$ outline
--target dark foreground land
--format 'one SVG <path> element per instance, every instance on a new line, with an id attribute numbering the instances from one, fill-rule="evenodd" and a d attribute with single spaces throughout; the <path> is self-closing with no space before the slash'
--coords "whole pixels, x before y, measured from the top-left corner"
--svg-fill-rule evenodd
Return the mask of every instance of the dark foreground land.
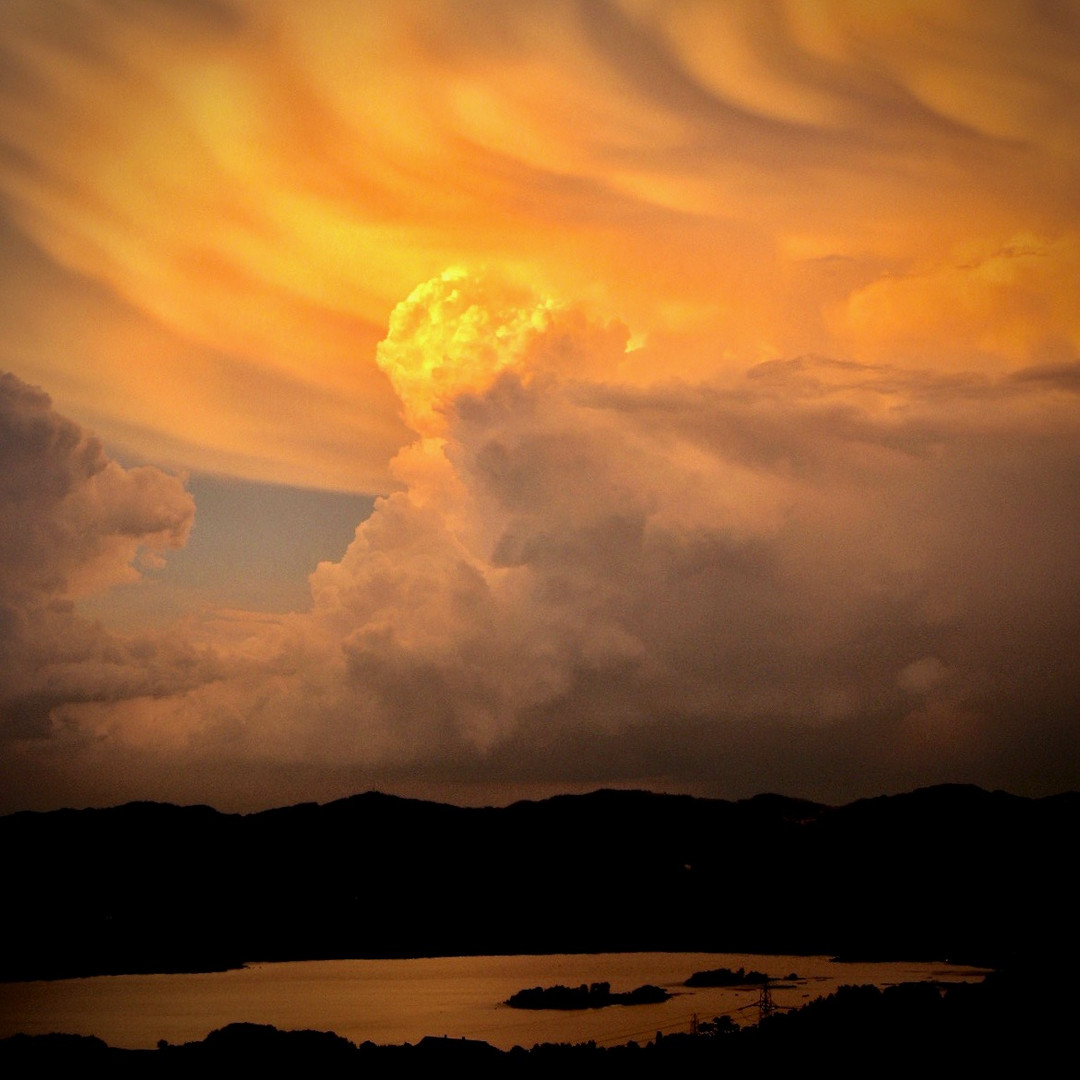
<path id="1" fill-rule="evenodd" d="M 996 967 L 1018 956 L 1056 956 L 1076 930 L 1073 866 L 1080 830 L 1080 794 L 1031 799 L 964 786 L 943 786 L 834 807 L 769 794 L 738 802 L 606 790 L 496 808 L 464 808 L 370 793 L 324 805 L 306 804 L 248 815 L 222 814 L 210 808 L 141 803 L 112 808 L 0 816 L 0 862 L 7 885 L 0 895 L 0 917 L 11 932 L 0 954 L 0 978 L 12 980 L 127 973 L 211 970 L 273 960 L 655 950 L 838 955 L 848 959 L 939 959 Z"/>
<path id="2" fill-rule="evenodd" d="M 1077 990 L 1039 970 L 1016 970 L 991 974 L 983 984 L 956 985 L 942 991 L 930 984 L 907 984 L 880 991 L 872 987 L 846 987 L 795 1012 L 768 1015 L 753 1028 L 738 1029 L 721 1019 L 700 1025 L 700 1033 L 659 1037 L 648 1043 L 605 1048 L 592 1044 L 547 1044 L 504 1052 L 477 1041 L 431 1038 L 402 1046 L 356 1045 L 331 1033 L 311 1031 L 286 1032 L 265 1026 L 235 1024 L 212 1033 L 200 1042 L 142 1051 L 111 1049 L 98 1039 L 75 1036 L 17 1036 L 0 1041 L 0 1073 L 6 1076 L 79 1075 L 162 1078 L 292 1072 L 311 1077 L 396 1077 L 424 1074 L 505 1077 L 551 1076 L 556 1069 L 582 1069 L 582 1075 L 668 1077 L 676 1070 L 753 1070 L 754 1075 L 772 1076 L 816 1066 L 832 1077 L 966 1074 L 981 1068 L 996 1076 L 1005 1068 L 1022 1070 L 1018 1075 L 1050 1075 L 1073 1059 Z"/>

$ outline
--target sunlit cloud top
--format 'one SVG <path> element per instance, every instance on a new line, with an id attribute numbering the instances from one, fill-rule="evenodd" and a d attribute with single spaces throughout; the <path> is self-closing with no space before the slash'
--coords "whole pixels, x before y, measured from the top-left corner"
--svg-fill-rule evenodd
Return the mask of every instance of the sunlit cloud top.
<path id="1" fill-rule="evenodd" d="M 448 265 L 480 265 L 556 299 L 587 302 L 647 344 L 633 373 L 638 379 L 712 373 L 811 350 L 865 361 L 998 370 L 1070 359 L 1080 340 L 1073 285 L 1078 274 L 1077 186 L 1080 20 L 1075 5 L 798 2 L 780 3 L 437 3 L 121 2 L 61 0 L 5 6 L 0 19 L 5 75 L 0 91 L 0 190 L 9 216 L 43 261 L 25 266 L 8 305 L 7 353 L 116 443 L 206 469 L 355 489 L 385 489 L 385 464 L 407 437 L 373 351 L 394 305 Z M 49 315 L 76 291 L 88 331 L 79 357 Z M 260 432 L 259 411 L 284 393 L 297 404 L 288 440 Z M 123 339 L 148 372 L 137 384 L 108 359 Z M 177 415 L 173 403 L 197 391 L 203 400 L 198 421 Z M 101 371 L 91 387 L 77 370 L 90 363 Z"/>

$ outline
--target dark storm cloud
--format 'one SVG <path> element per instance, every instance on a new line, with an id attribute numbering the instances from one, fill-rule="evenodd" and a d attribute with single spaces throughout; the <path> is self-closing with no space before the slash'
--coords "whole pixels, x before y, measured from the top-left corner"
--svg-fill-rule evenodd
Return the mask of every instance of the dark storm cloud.
<path id="1" fill-rule="evenodd" d="M 344 559 L 313 574 L 314 610 L 293 624 L 289 656 L 311 649 L 275 704 L 278 753 L 293 754 L 321 730 L 321 754 L 355 762 L 369 776 L 471 775 L 493 785 L 512 776 L 541 786 L 558 776 L 699 786 L 772 775 L 804 791 L 863 793 L 918 777 L 969 778 L 1027 789 L 1074 774 L 1077 764 L 1067 734 L 1076 709 L 1080 590 L 1075 524 L 1080 518 L 1080 445 L 1075 412 L 1038 381 L 912 372 L 811 358 L 771 366 L 722 385 L 675 383 L 643 388 L 569 378 L 552 370 L 566 351 L 566 327 L 514 319 L 502 343 L 516 359 L 481 390 L 447 388 L 438 412 L 445 437 L 417 444 L 397 461 L 404 490 L 378 503 Z M 457 297 L 472 286 L 457 277 L 439 286 Z M 508 344 L 518 333 L 535 334 L 524 349 Z M 463 329 L 453 322 L 442 330 L 457 340 Z M 386 356 L 408 357 L 399 342 Z"/>
<path id="2" fill-rule="evenodd" d="M 194 504 L 180 481 L 148 466 L 125 470 L 109 459 L 97 439 L 53 410 L 48 395 L 7 373 L 0 375 L 0 620 L 3 626 L 0 666 L 3 714 L 9 736 L 43 735 L 50 729 L 52 706 L 72 701 L 95 701 L 174 691 L 184 680 L 177 668 L 193 664 L 195 654 L 166 641 L 124 641 L 76 614 L 75 599 L 139 577 L 139 566 L 154 566 L 165 550 L 183 545 L 193 520 Z"/>
<path id="3" fill-rule="evenodd" d="M 1021 383 L 1038 383 L 1050 388 L 1056 388 L 1074 393 L 1080 393 L 1080 362 L 1036 366 L 1022 369 L 1013 374 L 1012 379 Z"/>

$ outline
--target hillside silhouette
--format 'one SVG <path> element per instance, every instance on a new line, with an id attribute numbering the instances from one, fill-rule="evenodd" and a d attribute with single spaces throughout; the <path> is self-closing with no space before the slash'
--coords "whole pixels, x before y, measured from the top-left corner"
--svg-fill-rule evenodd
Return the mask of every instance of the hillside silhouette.
<path id="1" fill-rule="evenodd" d="M 649 950 L 815 953 L 870 959 L 942 959 L 996 965 L 1018 956 L 1077 954 L 1070 878 L 1080 819 L 1080 795 L 1030 799 L 964 786 L 944 786 L 832 807 L 770 794 L 736 802 L 626 791 L 603 791 L 494 808 L 464 808 L 368 792 L 324 805 L 304 804 L 247 815 L 223 814 L 208 807 L 134 803 L 114 808 L 17 813 L 0 818 L 0 844 L 9 883 L 1 900 L 8 926 L 18 928 L 0 957 L 0 977 L 7 979 L 218 969 L 252 961 L 439 955 Z"/>

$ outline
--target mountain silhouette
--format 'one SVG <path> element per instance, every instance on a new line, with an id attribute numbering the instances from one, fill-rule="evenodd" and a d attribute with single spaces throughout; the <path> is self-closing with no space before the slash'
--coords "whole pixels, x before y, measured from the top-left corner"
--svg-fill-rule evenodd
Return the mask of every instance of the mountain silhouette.
<path id="1" fill-rule="evenodd" d="M 115 808 L 16 813 L 0 818 L 0 843 L 9 881 L 2 900 L 11 942 L 0 956 L 0 978 L 21 979 L 116 973 L 213 970 L 258 960 L 643 950 L 651 949 L 834 954 L 849 958 L 942 959 L 993 964 L 1047 950 L 1076 955 L 1076 936 L 1069 881 L 1080 821 L 1080 794 L 1034 799 L 950 784 L 836 807 L 770 794 L 735 802 L 634 791 L 603 791 L 494 808 L 464 808 L 370 792 L 322 805 L 308 803 L 246 815 L 220 813 L 208 807 L 135 802 Z"/>

